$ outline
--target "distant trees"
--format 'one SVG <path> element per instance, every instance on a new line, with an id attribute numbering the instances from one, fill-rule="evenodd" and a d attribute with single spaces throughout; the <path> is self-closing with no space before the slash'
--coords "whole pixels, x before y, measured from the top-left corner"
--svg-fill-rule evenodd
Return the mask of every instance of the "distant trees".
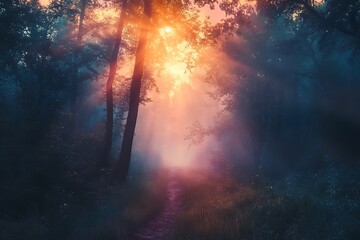
<path id="1" fill-rule="evenodd" d="M 76 43 L 75 50 L 73 58 L 73 65 L 71 90 L 70 103 L 70 112 L 73 114 L 77 113 L 76 112 L 76 104 L 78 92 L 79 84 L 79 69 L 81 66 L 76 61 L 79 56 L 81 52 L 82 44 L 83 33 L 85 14 L 86 12 L 87 0 L 80 0 L 80 9 L 78 25 L 78 29 L 76 39 Z M 74 123 L 75 119 L 73 119 Z"/>
<path id="2" fill-rule="evenodd" d="M 275 15 L 282 15 L 289 19 L 296 15 L 303 19 L 303 20 L 313 22 L 312 27 L 323 30 L 327 35 L 331 34 L 335 30 L 347 35 L 358 39 L 359 27 L 359 15 L 358 10 L 360 6 L 358 1 L 354 0 L 349 0 L 345 1 L 335 0 L 307 1 L 309 0 L 283 1 L 274 1 L 261 0 L 257 1 L 259 9 L 264 11 L 268 14 Z"/>
<path id="3" fill-rule="evenodd" d="M 236 37 L 223 43 L 221 50 L 225 52 L 234 65 L 229 65 L 226 69 L 233 73 L 231 79 L 209 82 L 217 87 L 213 95 L 224 100 L 230 111 L 236 114 L 239 123 L 243 121 L 251 136 L 239 136 L 252 146 L 253 158 L 257 169 L 273 176 L 279 176 L 291 169 L 321 168 L 331 163 L 356 163 L 360 152 L 355 149 L 355 136 L 359 131 L 360 117 L 356 110 L 355 103 L 360 90 L 358 81 L 354 77 L 354 72 L 359 73 L 358 37 L 357 32 L 359 24 L 356 19 L 360 7 L 357 1 L 265 1 L 258 0 L 254 11 L 249 11 L 247 7 L 238 3 L 231 5 L 223 5 L 224 9 L 230 13 L 232 25 L 236 33 Z M 214 79 L 222 77 L 214 67 Z M 236 63 L 240 66 L 236 70 Z M 230 84 L 223 85 L 224 81 Z"/>
<path id="4" fill-rule="evenodd" d="M 59 68 L 55 65 L 61 61 L 61 56 L 57 55 L 55 51 L 55 45 L 51 38 L 57 35 L 50 35 L 51 31 L 54 26 L 52 21 L 56 21 L 57 16 L 52 15 L 52 13 L 46 14 L 36 1 L 29 2 L 9 1 L 1 4 L 1 22 L 4 33 L 4 37 L 1 41 L 1 60 L 4 64 L 4 68 L 1 68 L 1 81 L 8 90 L 8 96 L 14 97 L 11 102 L 9 116 L 14 119 L 18 117 L 26 118 L 26 122 L 25 126 L 29 127 L 30 135 L 36 138 L 42 131 L 42 125 L 47 125 L 52 118 L 55 110 L 60 104 L 59 93 L 66 84 L 66 79 L 59 79 Z M 16 111 L 10 110 L 16 106 Z"/>
<path id="5" fill-rule="evenodd" d="M 355 134 L 359 131 L 359 116 L 356 112 L 354 102 L 359 90 L 359 85 L 351 73 L 359 68 L 358 42 L 359 36 L 357 35 L 359 23 L 356 19 L 360 6 L 357 1 L 340 1 L 331 0 L 327 1 L 297 1 L 291 4 L 285 1 L 283 7 L 275 11 L 275 15 L 266 15 L 272 24 L 278 24 L 285 21 L 283 32 L 288 31 L 287 36 L 278 41 L 278 53 L 291 74 L 287 81 L 280 81 L 287 86 L 285 93 L 288 97 L 284 99 L 282 104 L 290 103 L 289 97 L 294 96 L 292 101 L 280 119 L 284 124 L 282 128 L 286 127 L 286 123 L 293 122 L 298 125 L 293 126 L 293 133 L 297 135 L 298 140 L 291 149 L 292 153 L 296 153 L 296 149 L 302 149 L 295 155 L 288 157 L 297 160 L 289 165 L 306 166 L 323 166 L 328 163 L 329 159 L 333 162 L 353 162 L 359 156 L 359 152 L 355 150 L 353 139 Z M 283 61 L 288 59 L 292 61 L 290 66 Z M 347 142 L 346 147 L 339 142 Z M 277 29 L 281 30 L 281 26 L 277 25 Z M 292 112 L 298 108 L 298 113 Z M 290 55 L 296 53 L 295 57 Z M 311 117 L 306 119 L 305 115 Z M 284 115 L 288 111 L 288 116 Z M 302 129 L 298 133 L 297 129 Z"/>
<path id="6" fill-rule="evenodd" d="M 79 134 L 70 133 L 73 138 L 77 137 L 77 142 L 64 137 L 68 132 L 68 124 L 63 120 L 69 118 L 68 112 L 74 77 L 74 65 L 79 69 L 77 79 L 80 83 L 97 77 L 99 72 L 93 71 L 93 65 L 101 67 L 103 48 L 97 48 L 84 40 L 81 53 L 76 53 L 78 46 L 79 9 L 74 1 L 52 1 L 49 6 L 43 7 L 36 1 L 0 1 L 0 26 L 3 34 L 0 40 L 0 105 L 2 112 L 0 116 L 0 136 L 1 188 L 7 192 L 7 197 L 1 199 L 2 220 L 22 219 L 24 216 L 51 215 L 46 212 L 51 208 L 55 216 L 59 216 L 61 201 L 71 201 L 69 196 L 74 191 L 67 187 L 77 185 L 74 175 L 70 176 L 70 172 L 78 172 L 80 168 L 73 167 L 81 162 L 78 152 L 82 143 L 79 139 Z M 90 169 L 89 164 L 82 168 Z M 84 29 L 84 34 L 89 32 Z M 87 158 L 91 159 L 91 153 Z"/>
<path id="7" fill-rule="evenodd" d="M 0 3 L 0 11 L 1 27 L 5 35 L 0 41 L 0 60 L 2 67 L 0 71 L 0 89 L 3 106 L 6 110 L 3 120 L 2 131 L 7 138 L 9 142 L 13 141 L 24 145 L 24 148 L 33 148 L 48 130 L 50 125 L 54 124 L 54 120 L 59 118 L 59 111 L 68 112 L 69 108 L 73 114 L 75 100 L 83 91 L 83 83 L 87 80 L 97 78 L 107 54 L 106 39 L 97 38 L 98 46 L 89 41 L 97 27 L 106 25 L 106 23 L 98 23 L 96 18 L 87 19 L 87 25 L 82 24 L 85 18 L 85 6 L 89 16 L 93 16 L 94 10 L 97 5 L 91 1 L 85 1 L 74 2 L 68 1 L 53 1 L 46 7 L 41 6 L 35 1 L 7 1 Z M 16 134 L 12 134 L 8 124 L 21 121 L 21 129 Z M 72 114 L 66 114 L 67 118 L 72 118 Z M 70 132 L 68 128 L 64 128 L 64 132 Z M 72 137 L 75 132 L 71 132 Z"/>

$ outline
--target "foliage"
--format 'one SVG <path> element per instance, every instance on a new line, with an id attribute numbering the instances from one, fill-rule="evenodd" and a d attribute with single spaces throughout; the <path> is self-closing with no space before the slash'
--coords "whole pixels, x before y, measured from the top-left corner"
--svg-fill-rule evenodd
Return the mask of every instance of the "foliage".
<path id="1" fill-rule="evenodd" d="M 207 57 L 201 62 L 207 71 L 205 79 L 212 89 L 211 96 L 224 104 L 226 111 L 234 118 L 229 118 L 228 129 L 224 128 L 225 125 L 222 120 L 213 133 L 219 135 L 230 135 L 237 131 L 237 136 L 231 141 L 240 141 L 250 147 L 253 152 L 249 162 L 255 162 L 257 171 L 276 177 L 286 174 L 289 169 L 301 171 L 310 168 L 323 168 L 329 164 L 324 156 L 330 155 L 333 162 L 341 162 L 354 163 L 358 162 L 359 152 L 355 146 L 355 137 L 359 130 L 359 117 L 355 104 L 359 90 L 359 84 L 354 74 L 358 72 L 359 58 L 355 53 L 357 48 L 356 37 L 337 30 L 338 24 L 334 25 L 330 36 L 324 26 L 315 22 L 308 16 L 313 9 L 325 14 L 333 8 L 336 1 L 325 1 L 308 9 L 303 1 L 258 1 L 255 11 L 245 14 L 241 11 L 235 11 L 246 18 L 247 25 L 238 24 L 235 29 L 237 33 L 234 37 L 223 40 L 220 50 L 212 52 L 212 58 Z M 348 0 L 343 6 L 342 11 L 353 11 L 357 5 Z M 234 161 L 232 151 L 227 148 L 224 140 L 224 154 L 230 162 Z M 331 12 L 331 19 L 342 16 Z M 218 58 L 225 59 L 223 64 L 218 63 Z M 242 172 L 240 165 L 235 171 Z M 241 130 L 235 130 L 240 126 Z M 341 20 L 330 20 L 337 22 Z"/>
<path id="2" fill-rule="evenodd" d="M 183 210 L 178 220 L 177 226 L 171 239 L 309 239 L 313 238 L 324 239 L 355 239 L 360 235 L 356 225 L 356 219 L 359 215 L 359 207 L 356 201 L 356 195 L 359 190 L 359 184 L 353 184 L 357 178 L 353 175 L 349 177 L 348 173 L 355 174 L 355 172 L 343 166 L 334 166 L 322 171 L 298 175 L 276 183 L 266 182 L 257 177 L 247 184 L 240 184 L 229 176 L 205 176 L 198 173 L 184 174 L 181 179 L 183 190 Z"/>
<path id="3" fill-rule="evenodd" d="M 357 105 L 360 99 L 359 58 L 359 2 L 354 0 L 330 0 L 318 1 L 296 0 L 221 1 L 213 0 L 157 0 L 154 5 L 154 17 L 151 24 L 141 99 L 142 104 L 150 101 L 148 93 L 157 88 L 156 79 L 165 71 L 167 62 L 186 63 L 186 71 L 201 71 L 203 80 L 208 84 L 209 95 L 223 106 L 213 126 L 203 127 L 198 121 L 193 124 L 185 138 L 195 144 L 201 144 L 208 135 L 216 135 L 221 151 L 215 151 L 213 169 L 226 171 L 231 177 L 214 175 L 197 181 L 198 173 L 193 173 L 191 181 L 183 178 L 184 194 L 184 207 L 173 237 L 179 239 L 343 239 L 358 238 L 359 207 L 357 200 L 359 195 L 358 172 L 360 155 L 358 143 L 360 117 Z M 104 129 L 104 99 L 103 80 L 106 76 L 116 32 L 115 27 L 121 7 L 117 1 L 87 1 L 83 30 L 79 31 L 82 1 L 54 0 L 47 6 L 40 5 L 38 1 L 10 0 L 0 2 L 0 113 L 0 239 L 125 239 L 136 229 L 147 222 L 161 207 L 164 195 L 164 178 L 141 178 L 116 189 L 112 185 L 111 170 L 101 168 L 98 164 Z M 142 0 L 131 1 L 119 56 L 119 71 L 115 80 L 116 134 L 120 135 L 121 126 L 128 104 L 131 72 L 141 24 Z M 226 19 L 214 26 L 206 19 L 202 20 L 198 8 L 207 5 L 213 9 L 217 6 L 226 13 Z M 69 109 L 75 81 L 79 83 L 77 108 L 74 112 Z M 165 33 L 164 26 L 171 27 L 172 33 Z M 254 180 L 251 185 L 238 180 Z M 142 182 L 151 182 L 143 187 Z"/>

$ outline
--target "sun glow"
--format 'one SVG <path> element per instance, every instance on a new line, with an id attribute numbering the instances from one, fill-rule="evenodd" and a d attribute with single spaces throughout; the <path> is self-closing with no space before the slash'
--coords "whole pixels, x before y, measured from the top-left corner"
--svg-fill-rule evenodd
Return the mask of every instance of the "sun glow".
<path id="1" fill-rule="evenodd" d="M 156 87 L 148 91 L 146 96 L 152 101 L 140 107 L 134 146 L 134 152 L 145 155 L 142 164 L 156 164 L 168 167 L 181 167 L 188 168 L 196 166 L 206 167 L 206 163 L 195 164 L 200 153 L 205 152 L 207 147 L 213 140 L 208 140 L 201 147 L 189 149 L 189 143 L 184 138 L 187 132 L 187 128 L 195 121 L 203 123 L 215 118 L 218 103 L 206 95 L 200 82 L 196 78 L 201 67 L 197 63 L 200 57 L 204 52 L 205 46 L 199 46 L 198 40 L 205 37 L 200 28 L 190 37 L 189 33 L 194 25 L 198 26 L 197 22 L 191 23 L 165 19 L 154 24 L 149 33 L 145 64 L 147 72 L 153 78 L 147 80 L 155 82 Z M 122 75 L 126 78 L 131 78 L 134 61 L 133 51 L 128 57 L 124 57 L 124 63 L 119 64 L 118 75 Z M 96 20 L 101 21 L 108 15 L 113 18 L 112 12 L 100 11 L 95 13 Z M 138 33 L 140 29 L 136 28 L 137 22 L 134 27 L 128 23 L 125 27 Z M 116 82 L 118 91 L 127 91 L 121 83 Z M 129 67 L 127 71 L 119 70 L 124 68 L 124 64 Z M 212 106 L 208 108 L 204 106 Z"/>
<path id="2" fill-rule="evenodd" d="M 165 27 L 161 27 L 159 30 L 160 35 L 165 38 L 170 37 L 174 37 L 174 35 L 173 28 L 169 26 L 163 26 Z"/>
<path id="3" fill-rule="evenodd" d="M 39 3 L 43 6 L 48 6 L 50 4 L 50 0 L 40 0 Z"/>
<path id="4" fill-rule="evenodd" d="M 91 18 L 97 22 L 101 22 L 108 21 L 110 20 L 114 25 L 118 19 L 118 16 L 119 14 L 117 9 L 108 7 L 108 8 L 95 8 L 91 14 Z"/>
<path id="5" fill-rule="evenodd" d="M 150 51 L 153 51 L 149 55 L 157 55 L 162 69 L 157 77 L 161 79 L 166 79 L 166 81 L 158 81 L 157 84 L 161 93 L 168 98 L 171 102 L 175 95 L 180 94 L 179 89 L 184 85 L 192 85 L 191 76 L 191 69 L 195 66 L 191 66 L 199 56 L 198 50 L 191 46 L 187 40 L 183 40 L 183 36 L 180 32 L 179 34 L 170 26 L 166 25 L 159 28 L 161 46 L 158 45 L 153 47 Z"/>
<path id="6" fill-rule="evenodd" d="M 168 96 L 170 100 L 177 94 L 182 94 L 177 91 L 184 85 L 192 85 L 191 75 L 192 76 L 191 68 L 189 65 L 191 61 L 197 61 L 199 54 L 195 49 L 190 46 L 185 42 L 181 43 L 176 45 L 168 48 L 168 51 L 172 53 L 168 56 L 164 65 L 163 77 L 167 79 L 168 84 L 170 84 L 170 87 L 168 91 Z"/>
<path id="7" fill-rule="evenodd" d="M 165 32 L 167 33 L 171 33 L 172 32 L 172 28 L 168 26 L 165 27 Z"/>
<path id="8" fill-rule="evenodd" d="M 191 84 L 191 82 L 189 74 L 186 68 L 186 64 L 184 63 L 168 63 L 165 65 L 165 69 L 166 73 L 172 77 L 173 81 L 171 88 L 169 91 L 168 95 L 170 99 L 172 99 L 179 88 L 181 86 L 184 84 Z"/>
<path id="9" fill-rule="evenodd" d="M 317 7 L 318 6 L 324 4 L 324 0 L 315 0 L 314 3 Z"/>

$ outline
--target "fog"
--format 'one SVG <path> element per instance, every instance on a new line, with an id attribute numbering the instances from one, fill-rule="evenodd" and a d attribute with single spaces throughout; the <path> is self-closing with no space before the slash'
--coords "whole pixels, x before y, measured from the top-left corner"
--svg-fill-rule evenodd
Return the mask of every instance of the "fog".
<path id="1" fill-rule="evenodd" d="M 0 26 L 4 35 L 0 40 L 0 80 L 0 239 L 189 239 L 337 239 L 359 239 L 360 150 L 359 146 L 360 116 L 358 105 L 360 100 L 359 3 L 354 0 L 344 1 L 332 0 L 300 1 L 265 0 L 249 1 L 182 1 L 154 0 L 124 1 L 11 1 L 0 2 Z M 126 10 L 123 32 L 117 21 L 122 10 Z M 126 148 L 126 154 L 120 158 L 123 137 Z M 113 85 L 110 80 L 110 69 L 116 69 Z M 128 175 L 126 160 L 130 158 L 130 171 Z M 135 135 L 132 127 L 136 122 Z"/>

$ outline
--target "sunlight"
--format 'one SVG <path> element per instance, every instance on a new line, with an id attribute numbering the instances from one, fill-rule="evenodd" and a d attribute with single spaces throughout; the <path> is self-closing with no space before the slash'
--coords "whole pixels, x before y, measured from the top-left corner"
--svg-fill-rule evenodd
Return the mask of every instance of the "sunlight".
<path id="1" fill-rule="evenodd" d="M 171 88 L 169 91 L 169 97 L 171 100 L 174 96 L 179 87 L 184 84 L 190 84 L 190 79 L 188 71 L 186 69 L 186 64 L 184 63 L 168 63 L 165 65 L 166 73 L 168 73 L 173 79 L 173 83 Z"/>
<path id="2" fill-rule="evenodd" d="M 206 139 L 201 146 L 194 147 L 190 149 L 188 143 L 184 138 L 187 132 L 187 127 L 191 125 L 195 120 L 207 125 L 207 123 L 216 118 L 219 103 L 210 98 L 203 90 L 202 85 L 197 82 L 192 82 L 195 73 L 186 70 L 186 63 L 170 62 L 165 64 L 165 69 L 161 76 L 157 79 L 157 84 L 159 88 L 160 94 L 155 92 L 150 95 L 152 101 L 149 105 L 141 106 L 139 122 L 137 129 L 138 134 L 142 138 L 137 138 L 135 148 L 147 153 L 146 154 L 146 160 L 148 164 L 157 164 L 164 167 L 189 169 L 198 167 L 206 168 L 209 166 L 197 156 L 204 156 L 208 153 L 207 149 L 211 144 L 213 150 L 217 148 L 213 138 Z"/>
<path id="3" fill-rule="evenodd" d="M 50 0 L 39 0 L 39 4 L 44 7 L 46 7 L 50 4 Z M 30 3 L 32 1 L 28 0 L 26 2 Z"/>
<path id="4" fill-rule="evenodd" d="M 292 13 L 291 17 L 293 21 L 296 21 L 304 11 L 304 9 L 298 9 Z M 324 0 L 314 0 L 313 2 L 313 6 L 316 7 L 320 7 L 324 4 Z"/>
<path id="5" fill-rule="evenodd" d="M 165 32 L 167 33 L 171 33 L 172 31 L 171 27 L 167 26 L 165 28 Z"/>
<path id="6" fill-rule="evenodd" d="M 324 0 L 315 0 L 314 3 L 316 6 L 322 5 L 324 2 Z"/>
<path id="7" fill-rule="evenodd" d="M 136 131 L 141 138 L 136 138 L 134 146 L 135 152 L 146 152 L 146 164 L 173 167 L 191 168 L 198 167 L 207 168 L 207 164 L 197 159 L 199 155 L 206 155 L 208 146 L 211 145 L 211 149 L 215 149 L 214 139 L 207 139 L 200 147 L 189 149 L 189 145 L 187 141 L 184 137 L 188 131 L 187 127 L 191 125 L 194 121 L 199 121 L 206 126 L 208 122 L 216 118 L 219 102 L 216 102 L 203 92 L 203 87 L 195 80 L 199 73 L 199 68 L 198 61 L 201 55 L 205 53 L 205 47 L 196 42 L 199 38 L 204 38 L 205 36 L 200 27 L 193 38 L 187 39 L 187 32 L 193 24 L 174 23 L 165 20 L 152 29 L 149 44 L 147 50 L 147 63 L 153 70 L 154 78 L 156 82 L 156 89 L 149 91 L 147 97 L 151 98 L 151 103 L 140 107 L 138 122 Z M 133 59 L 129 58 L 125 58 L 125 65 L 133 66 Z M 131 77 L 131 73 L 124 73 L 122 75 Z"/>
<path id="8" fill-rule="evenodd" d="M 108 21 L 109 19 L 115 23 L 118 17 L 118 13 L 119 14 L 117 9 L 108 7 L 109 8 L 96 8 L 93 12 L 93 14 L 92 19 L 98 22 Z"/>
<path id="9" fill-rule="evenodd" d="M 50 4 L 50 0 L 39 0 L 40 5 L 44 6 L 48 6 Z"/>
<path id="10" fill-rule="evenodd" d="M 159 30 L 159 32 L 162 37 L 166 37 L 173 36 L 174 34 L 172 27 L 168 26 L 164 26 L 166 27 L 161 27 Z"/>
<path id="11" fill-rule="evenodd" d="M 203 92 L 203 85 L 195 80 L 199 73 L 200 66 L 197 64 L 201 54 L 205 54 L 204 49 L 191 46 L 187 41 L 181 39 L 181 35 L 175 34 L 175 29 L 163 26 L 157 30 L 160 35 L 161 41 L 163 45 L 162 54 L 158 54 L 160 50 L 157 44 L 150 49 L 150 55 L 156 55 L 161 66 L 161 70 L 157 73 L 156 82 L 159 92 L 154 91 L 148 94 L 153 101 L 139 110 L 139 123 L 137 127 L 138 134 L 142 138 L 137 138 L 135 148 L 142 152 L 146 152 L 146 160 L 148 164 L 158 164 L 165 167 L 174 168 L 206 168 L 210 166 L 197 157 L 204 156 L 209 153 L 208 148 L 216 149 L 216 144 L 213 138 L 206 139 L 202 145 L 189 149 L 189 145 L 187 141 L 184 137 L 187 133 L 187 127 L 191 125 L 194 121 L 198 121 L 207 126 L 209 122 L 216 118 L 220 103 L 213 100 Z"/>
<path id="12" fill-rule="evenodd" d="M 184 42 L 177 44 L 174 46 L 167 46 L 167 51 L 171 53 L 166 57 L 164 66 L 164 70 L 160 77 L 167 79 L 166 84 L 170 85 L 167 93 L 170 100 L 177 94 L 182 94 L 177 92 L 182 85 L 192 85 L 191 76 L 191 70 L 189 64 L 191 65 L 191 62 L 196 62 L 199 57 L 199 52 L 190 46 L 184 40 Z"/>

